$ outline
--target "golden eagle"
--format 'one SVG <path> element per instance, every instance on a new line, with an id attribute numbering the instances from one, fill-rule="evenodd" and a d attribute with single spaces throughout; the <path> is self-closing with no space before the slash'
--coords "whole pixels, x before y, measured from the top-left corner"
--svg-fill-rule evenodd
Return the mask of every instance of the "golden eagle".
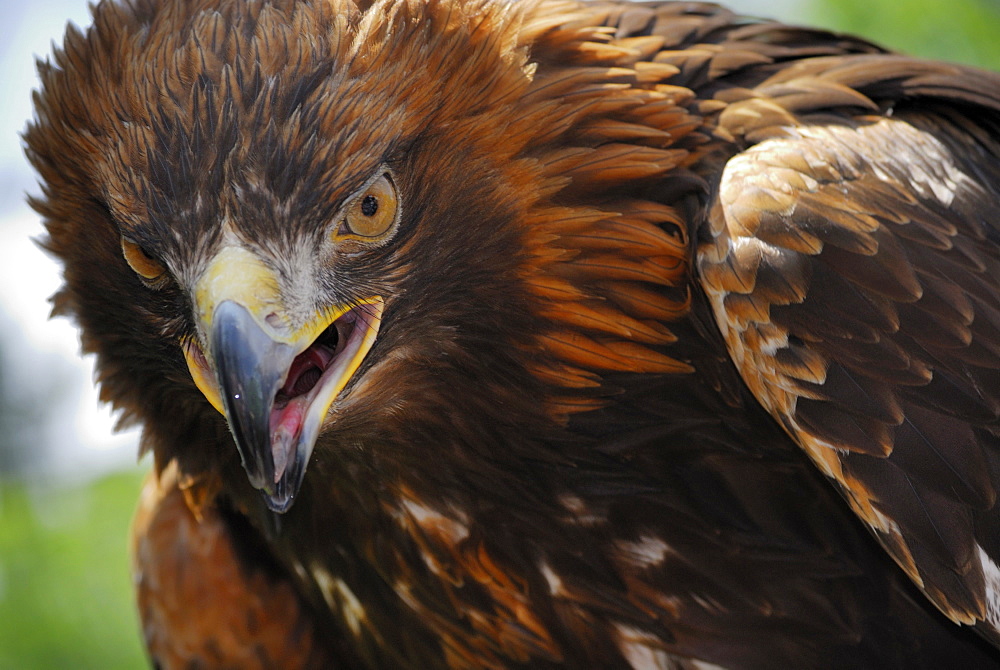
<path id="1" fill-rule="evenodd" d="M 712 4 L 479 0 L 104 0 L 86 32 L 70 27 L 62 48 L 39 66 L 41 83 L 24 143 L 43 184 L 34 204 L 49 230 L 44 244 L 66 267 L 54 311 L 77 320 L 105 399 L 144 429 L 142 446 L 156 461 L 133 531 L 136 579 L 145 637 L 156 667 L 517 668 L 965 668 L 1000 665 L 1000 512 L 1000 75 L 897 55 L 856 38 L 743 18 Z"/>

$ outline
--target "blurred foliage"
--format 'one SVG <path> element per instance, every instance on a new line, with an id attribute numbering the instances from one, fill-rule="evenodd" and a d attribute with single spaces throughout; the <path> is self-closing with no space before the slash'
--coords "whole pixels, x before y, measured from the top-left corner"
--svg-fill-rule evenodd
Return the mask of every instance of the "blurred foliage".
<path id="1" fill-rule="evenodd" d="M 141 485 L 141 473 L 111 475 L 89 484 L 67 489 L 33 486 L 20 482 L 0 481 L 0 668 L 15 670 L 67 668 L 103 670 L 143 668 L 147 665 L 141 646 L 139 627 L 133 603 L 127 546 L 128 527 Z"/>
<path id="2" fill-rule="evenodd" d="M 933 59 L 977 65 L 989 69 L 1000 70 L 1000 0 L 812 0 L 809 4 L 810 24 L 863 36 L 880 45 L 912 55 Z"/>

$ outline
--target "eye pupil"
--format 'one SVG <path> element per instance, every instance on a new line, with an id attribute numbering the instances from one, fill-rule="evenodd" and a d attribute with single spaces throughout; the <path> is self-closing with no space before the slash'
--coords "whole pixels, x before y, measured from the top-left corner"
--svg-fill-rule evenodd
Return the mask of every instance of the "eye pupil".
<path id="1" fill-rule="evenodd" d="M 361 213 L 367 217 L 370 217 L 377 213 L 379 206 L 378 199 L 372 195 L 368 195 L 362 200 L 361 207 Z"/>

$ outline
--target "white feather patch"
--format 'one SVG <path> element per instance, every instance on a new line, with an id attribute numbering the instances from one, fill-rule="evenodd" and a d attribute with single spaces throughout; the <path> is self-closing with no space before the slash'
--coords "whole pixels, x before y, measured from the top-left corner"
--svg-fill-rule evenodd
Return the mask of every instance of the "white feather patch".
<path id="1" fill-rule="evenodd" d="M 986 608 L 986 622 L 990 624 L 996 629 L 1000 628 L 1000 568 L 977 543 L 978 556 L 981 563 L 984 576 Z"/>

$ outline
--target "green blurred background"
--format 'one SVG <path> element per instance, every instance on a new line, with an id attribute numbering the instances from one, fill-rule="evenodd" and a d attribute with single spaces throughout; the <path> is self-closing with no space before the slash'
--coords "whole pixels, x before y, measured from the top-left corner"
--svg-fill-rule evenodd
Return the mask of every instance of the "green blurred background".
<path id="1" fill-rule="evenodd" d="M 67 476 L 58 447 L 41 443 L 59 438 L 31 428 L 48 420 L 44 410 L 54 395 L 70 393 L 60 379 L 56 364 L 45 372 L 48 386 L 30 385 L 0 366 L 0 524 L 0 670 L 71 668 L 139 668 L 145 665 L 132 601 L 127 551 L 127 531 L 145 467 L 118 458 L 111 467 L 105 457 L 100 467 L 70 467 L 78 476 Z M 1000 0 L 746 0 L 727 3 L 743 13 L 856 33 L 906 53 L 1000 69 Z M 15 33 L 39 12 L 57 16 L 59 26 L 72 14 L 82 23 L 84 1 L 40 2 L 25 11 L 23 3 L 6 0 L 0 4 L 0 89 L 23 102 L 29 93 L 21 84 L 24 70 L 31 68 L 31 53 L 20 53 Z M 0 190 L 0 220 L 8 234 L 14 211 L 25 217 L 19 188 L 10 188 L 12 182 L 34 191 L 22 158 L 8 159 Z M 19 153 L 15 137 L 28 114 L 13 113 L 17 126 L 0 128 L 7 154 Z M 16 357 L 23 342 L 0 340 L 0 351 Z M 0 313 L 18 319 L 15 308 L 0 303 Z M 61 28 L 48 37 L 59 41 Z M 29 234 L 39 234 L 36 222 Z"/>

